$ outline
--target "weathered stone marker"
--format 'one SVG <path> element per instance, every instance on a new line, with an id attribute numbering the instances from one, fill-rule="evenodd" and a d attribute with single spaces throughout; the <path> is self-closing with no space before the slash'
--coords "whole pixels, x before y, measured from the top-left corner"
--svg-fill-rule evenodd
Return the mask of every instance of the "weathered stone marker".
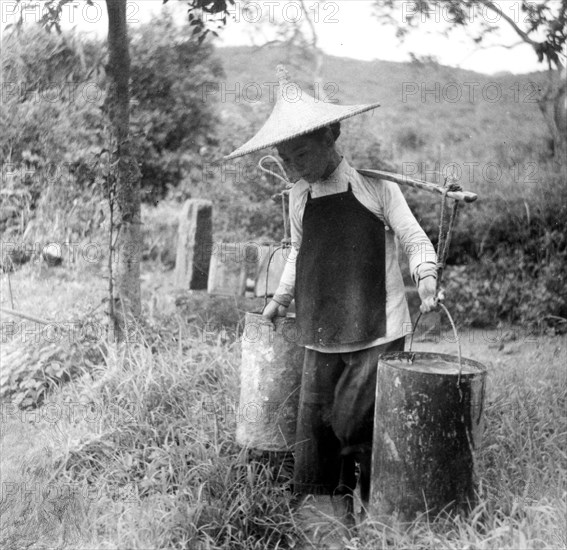
<path id="1" fill-rule="evenodd" d="M 190 199 L 185 202 L 180 216 L 175 273 L 175 282 L 178 287 L 198 290 L 207 288 L 210 260 L 213 246 L 212 227 L 212 202 L 204 199 Z"/>
<path id="2" fill-rule="evenodd" d="M 245 295 L 246 279 L 246 275 L 245 262 L 243 254 L 243 243 L 229 243 L 219 242 L 214 244 L 214 251 L 210 261 L 210 269 L 207 290 L 210 295 L 241 296 Z"/>

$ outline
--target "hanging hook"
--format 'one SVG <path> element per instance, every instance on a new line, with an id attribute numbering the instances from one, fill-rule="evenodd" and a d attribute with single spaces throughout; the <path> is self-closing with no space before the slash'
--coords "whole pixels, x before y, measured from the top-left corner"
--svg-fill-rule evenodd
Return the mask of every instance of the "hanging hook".
<path id="1" fill-rule="evenodd" d="M 263 172 L 268 173 L 285 183 L 286 188 L 271 197 L 274 201 L 281 197 L 282 205 L 282 211 L 284 227 L 284 235 L 282 241 L 285 245 L 290 245 L 290 240 L 287 215 L 285 203 L 285 199 L 286 195 L 289 195 L 289 190 L 294 184 L 288 180 L 287 181 L 285 170 L 279 160 L 275 157 L 271 155 L 266 155 L 259 160 L 258 165 Z M 271 170 L 263 166 L 263 161 L 269 160 L 275 163 L 283 175 L 282 176 Z"/>
<path id="2" fill-rule="evenodd" d="M 266 155 L 259 160 L 258 165 L 263 172 L 268 173 L 272 175 L 281 181 L 286 185 L 286 189 L 292 188 L 293 183 L 288 180 L 286 172 L 281 163 L 277 158 L 272 155 Z M 280 170 L 283 175 L 283 177 L 280 175 L 269 169 L 264 167 L 262 163 L 266 160 L 270 160 L 276 164 Z"/>

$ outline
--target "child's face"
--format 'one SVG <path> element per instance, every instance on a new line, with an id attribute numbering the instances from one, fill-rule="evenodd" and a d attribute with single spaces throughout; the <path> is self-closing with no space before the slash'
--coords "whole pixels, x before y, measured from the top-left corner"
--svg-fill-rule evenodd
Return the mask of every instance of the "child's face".
<path id="1" fill-rule="evenodd" d="M 296 181 L 301 178 L 310 183 L 314 183 L 322 178 L 331 160 L 331 156 L 334 149 L 334 140 L 327 135 L 318 138 L 311 136 L 300 136 L 284 143 L 277 145 L 277 149 L 288 175 L 292 181 Z"/>

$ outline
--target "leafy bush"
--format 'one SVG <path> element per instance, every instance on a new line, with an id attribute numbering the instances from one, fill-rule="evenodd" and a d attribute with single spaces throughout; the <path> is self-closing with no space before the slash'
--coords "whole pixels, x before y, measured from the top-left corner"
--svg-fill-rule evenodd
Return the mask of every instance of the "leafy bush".
<path id="1" fill-rule="evenodd" d="M 545 321 L 554 317 L 567 318 L 567 293 L 564 282 L 567 278 L 567 251 L 564 233 L 558 231 L 546 237 L 556 241 L 559 250 L 547 260 L 539 262 L 522 250 L 511 249 L 503 245 L 493 254 L 468 265 L 451 266 L 446 270 L 447 305 L 461 323 L 479 327 L 494 326 L 500 321 L 541 327 Z"/>
<path id="2" fill-rule="evenodd" d="M 0 152 L 5 160 L 2 177 L 5 191 L 2 195 L 2 208 L 16 206 L 7 215 L 3 215 L 1 229 L 9 237 L 25 234 L 30 239 L 84 237 L 92 228 L 89 224 L 98 210 L 98 204 L 101 198 L 96 189 L 93 156 L 101 147 L 100 131 L 103 124 L 99 107 L 87 92 L 87 84 L 96 84 L 95 76 L 99 62 L 95 43 L 83 41 L 73 34 L 52 35 L 36 27 L 29 27 L 19 33 L 6 34 L 2 41 L 2 68 L 6 82 L 0 112 L 2 131 L 0 135 Z M 28 226 L 32 219 L 36 220 L 36 228 Z"/>
<path id="3" fill-rule="evenodd" d="M 1 354 L 2 370 L 0 376 L 0 398 L 23 409 L 39 407 L 44 402 L 50 392 L 82 374 L 101 361 L 102 357 L 97 342 L 101 335 L 92 333 L 93 329 L 101 326 L 90 322 L 83 325 L 69 324 L 68 334 L 64 334 L 67 328 L 65 324 L 54 323 L 41 328 L 41 333 L 32 338 L 24 332 L 14 335 L 13 339 L 3 343 Z M 24 331 L 23 325 L 13 325 Z M 8 323 L 4 328 L 8 331 Z M 35 331 L 39 330 L 36 324 Z"/>
<path id="4" fill-rule="evenodd" d="M 214 102 L 205 94 L 206 86 L 212 86 L 224 75 L 220 61 L 212 56 L 212 47 L 207 42 L 199 45 L 191 37 L 192 27 L 177 25 L 167 11 L 162 16 L 135 30 L 131 40 L 131 55 L 132 123 L 135 147 L 142 175 L 142 188 L 145 201 L 154 203 L 164 197 L 167 191 L 178 186 L 185 174 L 185 164 L 196 162 L 201 147 L 216 144 L 215 129 L 217 123 Z"/>
<path id="5" fill-rule="evenodd" d="M 101 152 L 109 147 L 104 111 L 106 79 L 103 69 L 106 45 L 71 32 L 52 34 L 36 26 L 26 26 L 17 32 L 7 33 L 2 39 L 2 72 L 5 80 L 0 115 L 2 126 L 0 137 L 0 153 L 5 161 L 3 180 L 9 191 L 2 195 L 3 214 L 0 218 L 0 229 L 21 235 L 32 218 L 39 220 L 33 236 L 50 231 L 55 239 L 83 237 L 99 223 L 100 204 L 104 199 L 100 188 Z M 202 146 L 214 144 L 216 120 L 212 104 L 203 101 L 203 84 L 216 81 L 222 74 L 220 63 L 212 58 L 212 46 L 205 44 L 199 46 L 192 40 L 189 27 L 174 26 L 171 17 L 165 16 L 137 29 L 131 40 L 132 70 L 132 138 L 141 169 L 143 200 L 153 202 L 162 198 L 169 188 L 178 186 L 185 176 L 187 166 L 194 163 Z"/>
<path id="6" fill-rule="evenodd" d="M 402 149 L 406 149 L 412 151 L 419 150 L 426 144 L 427 140 L 425 136 L 420 131 L 412 127 L 404 126 L 397 130 L 396 141 Z"/>

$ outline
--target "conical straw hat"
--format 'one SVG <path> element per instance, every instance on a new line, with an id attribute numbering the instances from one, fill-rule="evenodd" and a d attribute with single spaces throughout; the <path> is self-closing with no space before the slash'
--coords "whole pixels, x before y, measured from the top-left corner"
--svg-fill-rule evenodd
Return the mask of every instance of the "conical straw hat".
<path id="1" fill-rule="evenodd" d="M 274 109 L 266 122 L 258 132 L 248 141 L 224 159 L 229 160 L 281 143 L 339 121 L 373 109 L 379 107 L 379 103 L 359 105 L 340 106 L 316 100 L 313 96 L 301 90 L 299 86 L 288 81 L 287 72 L 282 65 L 278 65 L 277 70 L 280 85 Z"/>

